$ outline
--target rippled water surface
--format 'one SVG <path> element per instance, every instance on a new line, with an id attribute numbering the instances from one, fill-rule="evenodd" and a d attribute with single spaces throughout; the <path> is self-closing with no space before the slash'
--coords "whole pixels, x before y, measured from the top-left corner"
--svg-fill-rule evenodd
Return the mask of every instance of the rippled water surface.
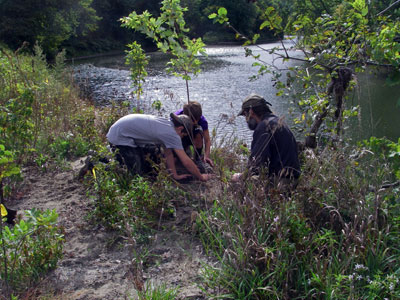
<path id="1" fill-rule="evenodd" d="M 245 97 L 252 92 L 262 95 L 273 104 L 272 108 L 275 113 L 284 117 L 290 124 L 293 117 L 289 112 L 289 103 L 285 98 L 275 96 L 276 92 L 269 74 L 255 81 L 249 81 L 249 77 L 257 74 L 257 69 L 252 66 L 253 58 L 245 57 L 243 48 L 239 46 L 207 47 L 208 56 L 203 59 L 202 72 L 189 82 L 190 94 L 190 99 L 199 101 L 203 108 L 203 113 L 209 122 L 210 129 L 215 128 L 219 137 L 230 136 L 234 135 L 248 142 L 251 138 L 251 133 L 247 128 L 244 118 L 236 116 Z M 148 112 L 154 113 L 150 105 L 155 101 L 161 101 L 163 107 L 160 113 L 165 115 L 180 108 L 187 100 L 185 81 L 179 78 L 165 74 L 164 70 L 168 57 L 159 53 L 152 53 L 148 71 L 149 75 L 143 87 L 144 93 L 141 97 L 139 104 L 132 93 L 130 74 L 125 65 L 123 56 L 112 56 L 73 63 L 76 69 L 75 75 L 78 81 L 85 82 L 86 87 L 96 101 L 101 104 L 106 104 L 113 100 L 128 100 Z M 357 139 L 364 138 L 371 135 L 388 137 L 397 140 L 400 136 L 400 129 L 399 122 L 400 112 L 399 101 L 400 97 L 399 88 L 387 88 L 382 80 L 374 79 L 370 76 L 362 75 L 359 80 L 360 87 L 349 100 L 354 104 L 361 106 L 362 116 L 353 122 L 348 132 Z M 254 47 L 253 52 L 261 55 L 261 59 L 269 63 L 273 62 L 280 67 L 290 67 L 294 62 L 288 62 L 283 65 L 281 61 L 270 55 L 266 52 Z M 278 44 L 267 44 L 260 47 L 267 48 L 278 46 Z M 291 53 L 296 56 L 296 51 Z"/>

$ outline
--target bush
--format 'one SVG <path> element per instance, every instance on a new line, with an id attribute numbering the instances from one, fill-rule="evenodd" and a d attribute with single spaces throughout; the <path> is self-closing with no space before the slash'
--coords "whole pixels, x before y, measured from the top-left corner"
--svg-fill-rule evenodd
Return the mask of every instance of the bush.
<path id="1" fill-rule="evenodd" d="M 144 232 L 148 231 L 157 227 L 161 218 L 169 216 L 174 213 L 174 209 L 170 202 L 173 199 L 184 196 L 184 193 L 175 186 L 168 175 L 165 169 L 161 169 L 156 179 L 134 176 L 114 162 L 110 162 L 107 166 L 100 164 L 96 165 L 93 173 L 95 188 L 95 208 L 94 215 L 96 219 L 106 227 L 110 229 L 119 230 L 130 238 L 134 237 L 140 241 L 142 237 L 145 238 Z"/>
<path id="2" fill-rule="evenodd" d="M 4 295 L 23 291 L 35 283 L 50 270 L 56 268 L 58 260 L 62 257 L 62 246 L 64 241 L 62 228 L 57 225 L 57 214 L 54 210 L 42 212 L 34 209 L 26 212 L 27 219 L 21 221 L 11 228 L 2 224 L 0 235 L 0 271 L 2 291 L 5 291 Z"/>
<path id="3" fill-rule="evenodd" d="M 79 98 L 79 94 L 72 83 L 72 79 L 64 63 L 65 53 L 61 52 L 56 59 L 56 63 L 52 66 L 48 65 L 40 47 L 36 46 L 34 56 L 23 55 L 16 52 L 15 53 L 2 49 L 0 53 L 0 72 L 5 75 L 0 78 L 0 144 L 4 145 L 7 150 L 13 150 L 16 154 L 16 163 L 22 163 L 34 159 L 40 153 L 41 155 L 48 154 L 54 157 L 69 157 L 85 153 L 89 148 L 93 149 L 101 141 L 101 137 L 97 134 L 94 121 L 95 117 L 94 107 Z"/>

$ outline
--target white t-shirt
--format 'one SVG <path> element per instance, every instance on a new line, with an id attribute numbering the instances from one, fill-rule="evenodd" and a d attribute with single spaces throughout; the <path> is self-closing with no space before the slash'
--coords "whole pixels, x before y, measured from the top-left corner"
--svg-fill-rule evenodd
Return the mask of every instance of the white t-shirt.
<path id="1" fill-rule="evenodd" d="M 107 138 L 110 143 L 117 146 L 128 146 L 133 147 L 142 146 L 146 144 L 163 144 L 166 148 L 179 149 L 183 149 L 181 139 L 176 132 L 172 121 L 167 119 L 150 115 L 138 114 L 130 114 L 123 117 L 114 123 L 110 128 L 107 134 Z"/>

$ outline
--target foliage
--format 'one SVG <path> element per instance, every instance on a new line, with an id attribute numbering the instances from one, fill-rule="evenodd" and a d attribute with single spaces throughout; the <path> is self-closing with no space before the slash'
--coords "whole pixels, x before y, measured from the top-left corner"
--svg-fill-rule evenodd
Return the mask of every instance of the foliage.
<path id="1" fill-rule="evenodd" d="M 0 182 L 2 182 L 4 178 L 10 177 L 14 175 L 18 175 L 20 172 L 20 170 L 14 161 L 14 156 L 12 152 L 5 149 L 4 145 L 0 145 Z M 3 194 L 1 190 L 0 193 L 2 193 Z"/>
<path id="2" fill-rule="evenodd" d="M 257 34 L 249 37 L 240 32 L 229 23 L 228 12 L 225 8 L 220 8 L 209 16 L 214 21 L 229 26 L 236 32 L 237 38 L 246 40 L 244 44 L 246 55 L 255 58 L 254 66 L 258 68 L 258 75 L 251 79 L 256 79 L 267 73 L 272 73 L 274 85 L 278 90 L 277 95 L 288 97 L 300 110 L 300 114 L 295 120 L 298 127 L 309 135 L 306 140 L 306 146 L 315 147 L 315 138 L 318 131 L 320 136 L 335 141 L 341 136 L 346 119 L 357 114 L 358 108 L 344 105 L 348 92 L 354 85 L 354 74 L 366 70 L 368 66 L 381 66 L 390 67 L 392 71 L 391 81 L 394 85 L 398 73 L 399 57 L 399 43 L 396 37 L 399 35 L 399 19 L 385 16 L 380 14 L 378 18 L 370 13 L 370 8 L 376 9 L 375 3 L 367 3 L 363 0 L 347 1 L 312 1 L 295 1 L 295 6 L 287 19 L 287 24 L 283 23 L 284 18 L 280 16 L 282 6 L 277 5 L 266 8 L 264 13 L 265 21 L 260 25 L 260 29 L 267 28 L 279 32 L 293 40 L 294 47 L 290 48 L 282 41 L 282 46 L 268 50 L 255 46 L 285 61 L 292 60 L 297 61 L 300 65 L 283 70 L 274 65 L 268 64 L 261 60 L 259 54 L 255 55 L 249 45 L 256 44 L 259 37 Z M 302 57 L 292 54 L 294 49 L 300 50 L 304 53 Z"/>
<path id="3" fill-rule="evenodd" d="M 133 12 L 127 17 L 121 19 L 123 26 L 133 29 L 144 34 L 149 38 L 153 40 L 159 50 L 164 53 L 168 53 L 173 56 L 167 64 L 167 72 L 175 76 L 180 77 L 186 81 L 187 93 L 188 102 L 190 100 L 188 82 L 191 78 L 191 74 L 196 75 L 202 70 L 200 69 L 201 61 L 196 57 L 199 53 L 205 55 L 204 44 L 200 38 L 194 39 L 190 39 L 187 35 L 188 29 L 184 26 L 186 25 L 183 14 L 186 9 L 180 7 L 180 0 L 163 0 L 161 8 L 161 15 L 157 18 L 153 17 L 147 10 L 140 15 L 135 12 Z M 137 44 L 135 48 L 129 52 L 131 57 L 137 53 Z"/>
<path id="4" fill-rule="evenodd" d="M 57 225 L 57 214 L 54 210 L 42 212 L 34 209 L 26 212 L 26 220 L 21 220 L 13 227 L 3 226 L 0 235 L 0 246 L 2 250 L 0 253 L 0 273 L 3 287 L 8 286 L 15 294 L 24 290 L 40 279 L 47 271 L 55 268 L 62 255 L 62 249 L 63 237 L 62 228 Z"/>
<path id="5" fill-rule="evenodd" d="M 318 157 L 311 151 L 305 153 L 302 178 L 295 192 L 288 196 L 276 190 L 266 188 L 264 180 L 255 178 L 242 183 L 214 190 L 214 205 L 201 213 L 197 220 L 198 233 L 208 254 L 216 258 L 219 263 L 206 266 L 203 270 L 204 290 L 211 291 L 208 298 L 241 299 L 324 299 L 328 296 L 335 299 L 369 299 L 398 298 L 400 290 L 397 262 L 400 258 L 398 230 L 399 226 L 400 190 L 397 186 L 382 187 L 386 181 L 393 180 L 393 168 L 389 165 L 382 165 L 382 160 L 368 151 L 344 147 L 340 150 L 327 147 Z"/>
<path id="6" fill-rule="evenodd" d="M 381 162 L 381 166 L 375 170 L 376 175 L 379 176 L 382 169 L 386 166 L 391 169 L 394 176 L 400 181 L 400 140 L 396 143 L 386 139 L 382 138 L 371 137 L 369 140 L 364 140 L 362 144 L 363 144 L 365 148 L 360 148 L 366 151 L 371 151 Z"/>
<path id="7" fill-rule="evenodd" d="M 91 8 L 92 0 L 41 1 L 26 1 L 17 0 L 13 1 L 2 1 L 0 7 L 0 40 L 4 41 L 8 46 L 14 50 L 18 48 L 25 42 L 29 42 L 31 50 L 37 41 L 44 50 L 45 53 L 53 57 L 59 50 L 60 45 L 66 40 L 75 35 L 86 35 L 87 33 L 96 29 L 96 23 L 99 19 L 96 15 L 94 9 Z"/>
<path id="8" fill-rule="evenodd" d="M 135 91 L 137 95 L 137 99 L 140 100 L 140 96 L 143 92 L 142 88 L 142 84 L 145 80 L 148 74 L 146 70 L 146 66 L 148 65 L 148 57 L 144 54 L 143 50 L 139 44 L 135 41 L 127 46 L 131 49 L 127 53 L 126 60 L 126 64 L 131 66 L 130 70 L 131 72 L 131 77 L 133 82 L 133 86 L 137 89 Z"/>
<path id="9" fill-rule="evenodd" d="M 108 228 L 121 231 L 121 233 L 141 242 L 141 235 L 145 240 L 147 236 L 142 234 L 155 228 L 160 220 L 169 216 L 174 213 L 174 209 L 170 202 L 173 199 L 184 196 L 181 190 L 175 187 L 172 182 L 165 169 L 160 170 L 155 181 L 150 181 L 150 179 L 138 176 L 134 176 L 114 163 L 110 163 L 106 170 L 104 165 L 98 164 L 93 172 L 95 188 L 95 207 L 94 218 Z"/>
<path id="10" fill-rule="evenodd" d="M 0 82 L 0 143 L 8 150 L 12 149 L 15 154 L 15 160 L 17 164 L 27 160 L 31 160 L 47 154 L 53 157 L 63 158 L 75 155 L 81 155 L 90 148 L 94 148 L 97 142 L 99 141 L 94 124 L 94 109 L 83 102 L 78 98 L 78 94 L 72 84 L 64 63 L 65 53 L 61 53 L 57 56 L 55 65 L 50 69 L 40 47 L 35 46 L 35 56 L 27 56 L 1 49 L 0 60 L 1 77 Z"/>

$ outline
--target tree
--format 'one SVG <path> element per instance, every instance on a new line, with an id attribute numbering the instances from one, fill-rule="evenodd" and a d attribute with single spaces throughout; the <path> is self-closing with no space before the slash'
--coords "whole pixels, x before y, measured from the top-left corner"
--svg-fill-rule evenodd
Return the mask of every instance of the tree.
<path id="1" fill-rule="evenodd" d="M 0 0 L 0 40 L 13 49 L 19 48 L 24 42 L 28 42 L 32 48 L 37 41 L 44 50 L 46 54 L 53 56 L 58 52 L 61 44 L 72 36 L 82 36 L 96 29 L 96 23 L 99 19 L 96 15 L 95 11 L 91 6 L 93 0 L 66 0 L 62 1 L 54 0 Z"/>
<path id="2" fill-rule="evenodd" d="M 278 11 L 273 7 L 268 7 L 265 12 L 265 20 L 260 27 L 282 31 L 284 35 L 294 37 L 295 44 L 294 48 L 303 51 L 302 58 L 291 56 L 283 42 L 281 47 L 267 51 L 285 60 L 295 60 L 302 61 L 305 66 L 291 68 L 285 72 L 260 60 L 258 55 L 253 55 L 251 48 L 246 48 L 246 55 L 253 56 L 259 69 L 259 76 L 269 72 L 274 74 L 275 85 L 278 89 L 278 95 L 289 95 L 302 112 L 299 118 L 295 120 L 298 124 L 303 124 L 304 130 L 308 130 L 305 146 L 315 147 L 317 143 L 316 135 L 322 127 L 334 140 L 341 136 L 343 128 L 343 120 L 349 116 L 357 114 L 357 108 L 344 109 L 344 103 L 347 89 L 352 86 L 351 81 L 355 73 L 364 71 L 368 65 L 390 68 L 392 77 L 392 83 L 400 83 L 399 75 L 400 57 L 400 45 L 398 41 L 400 34 L 400 20 L 392 16 L 375 15 L 370 12 L 371 5 L 376 10 L 375 2 L 367 3 L 363 0 L 341 1 L 327 0 L 311 1 L 295 1 L 294 5 L 299 5 L 298 10 L 291 14 L 288 24 L 284 25 Z M 216 12 L 209 17 L 223 24 L 229 24 L 226 9 L 220 9 Z M 245 46 L 256 43 L 258 36 L 249 37 L 237 34 L 247 39 Z M 318 1 L 321 5 L 317 6 Z"/>
<path id="3" fill-rule="evenodd" d="M 172 74 L 185 80 L 186 84 L 187 96 L 188 101 L 190 100 L 188 80 L 191 80 L 191 75 L 197 75 L 200 71 L 201 61 L 195 56 L 200 53 L 205 55 L 204 44 L 200 38 L 196 39 L 190 39 L 186 33 L 190 30 L 185 27 L 184 13 L 185 9 L 180 6 L 180 0 L 162 0 L 161 13 L 158 18 L 153 17 L 147 10 L 139 15 L 134 11 L 127 17 L 121 19 L 123 26 L 125 26 L 146 35 L 149 38 L 153 40 L 159 50 L 164 53 L 168 53 L 173 56 L 168 63 L 167 72 Z M 134 67 L 130 70 L 134 71 L 133 78 L 138 77 L 137 83 L 142 81 L 143 67 Z M 137 44 L 131 44 L 130 60 L 134 61 L 133 57 L 135 54 L 142 55 L 142 51 L 140 51 Z M 137 88 L 137 92 L 140 91 L 140 84 Z"/>

